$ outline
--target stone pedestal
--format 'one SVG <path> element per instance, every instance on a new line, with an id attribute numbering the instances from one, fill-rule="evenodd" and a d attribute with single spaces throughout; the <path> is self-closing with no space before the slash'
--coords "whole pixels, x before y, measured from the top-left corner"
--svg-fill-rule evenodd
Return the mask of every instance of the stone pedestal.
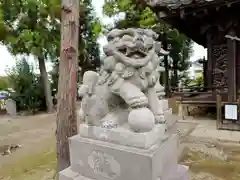
<path id="1" fill-rule="evenodd" d="M 109 42 L 103 49 L 106 54 L 101 67 L 101 73 L 97 73 L 93 71 L 86 71 L 83 76 L 83 83 L 78 93 L 82 98 L 81 108 L 78 114 L 78 122 L 81 120 L 87 124 L 80 126 L 78 135 L 70 138 L 70 150 L 71 166 L 60 173 L 60 180 L 78 180 L 82 179 L 97 180 L 188 180 L 187 174 L 188 170 L 185 166 L 178 165 L 178 146 L 179 140 L 174 127 L 177 117 L 173 116 L 169 108 L 167 99 L 162 99 L 164 95 L 164 89 L 159 82 L 159 72 L 165 70 L 158 66 L 159 62 L 158 54 L 163 55 L 169 54 L 161 48 L 161 43 L 157 42 L 158 35 L 151 30 L 138 28 L 129 28 L 127 29 L 115 29 L 109 32 L 108 36 Z M 122 52 L 121 49 L 126 50 L 127 54 Z M 90 123 L 92 126 L 85 125 Z"/>
<path id="2" fill-rule="evenodd" d="M 80 180 L 84 179 L 95 180 L 104 180 L 108 179 L 113 180 L 188 180 L 188 168 L 177 164 L 178 160 L 178 152 L 179 140 L 177 134 L 165 135 L 166 125 L 157 125 L 153 131 L 146 133 L 141 133 L 125 132 L 119 129 L 105 129 L 98 127 L 91 127 L 83 124 L 80 128 L 80 134 L 70 138 L 70 152 L 71 166 L 60 173 L 59 180 Z"/>

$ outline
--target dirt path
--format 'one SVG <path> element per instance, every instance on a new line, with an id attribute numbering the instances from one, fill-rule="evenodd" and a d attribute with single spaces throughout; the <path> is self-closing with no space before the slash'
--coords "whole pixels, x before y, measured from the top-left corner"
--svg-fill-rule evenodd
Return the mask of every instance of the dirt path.
<path id="1" fill-rule="evenodd" d="M 14 161 L 16 161 L 20 158 L 27 154 L 36 152 L 40 151 L 50 144 L 54 144 L 55 136 L 54 138 L 55 126 L 55 114 L 40 114 L 42 115 L 30 116 L 25 116 L 13 118 L 5 117 L 0 119 L 0 146 L 11 144 L 19 144 L 23 146 L 18 149 L 9 156 L 0 156 L 0 166 L 10 164 Z"/>
<path id="2" fill-rule="evenodd" d="M 9 156 L 0 156 L 0 180 L 1 178 L 1 169 L 7 165 L 12 167 L 3 171 L 8 175 L 12 172 L 10 180 L 20 180 L 24 179 L 33 180 L 47 180 L 52 179 L 56 162 L 55 159 L 56 155 L 54 150 L 55 146 L 55 126 L 56 114 L 40 114 L 42 115 L 13 118 L 0 118 L 0 145 L 7 144 L 21 144 L 24 146 Z M 206 139 L 194 137 L 190 135 L 197 126 L 196 122 L 192 123 L 188 122 L 182 122 L 177 125 L 181 139 L 182 155 L 180 159 L 180 162 L 189 166 L 190 168 L 191 180 L 240 180 L 240 145 L 235 143 L 224 143 L 214 139 Z M 22 177 L 18 177 L 20 173 Z"/>
<path id="3" fill-rule="evenodd" d="M 189 129 L 188 133 L 183 134 L 183 128 L 190 124 L 187 123 L 181 124 L 182 128 L 178 129 L 181 133 L 181 145 L 183 148 L 180 159 L 180 163 L 186 165 L 190 167 L 190 180 L 240 180 L 240 144 L 236 143 L 228 142 L 223 142 L 216 139 L 206 138 L 198 138 L 191 136 L 190 132 L 193 130 Z"/>

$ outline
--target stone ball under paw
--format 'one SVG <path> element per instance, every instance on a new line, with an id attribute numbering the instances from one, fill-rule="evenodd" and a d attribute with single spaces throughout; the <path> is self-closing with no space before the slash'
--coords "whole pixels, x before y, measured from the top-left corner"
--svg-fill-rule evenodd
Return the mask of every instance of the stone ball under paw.
<path id="1" fill-rule="evenodd" d="M 129 113 L 128 120 L 129 125 L 134 132 L 140 132 L 138 133 L 148 132 L 152 130 L 155 124 L 155 119 L 153 113 L 147 108 L 136 108 L 138 109 L 134 109 Z"/>

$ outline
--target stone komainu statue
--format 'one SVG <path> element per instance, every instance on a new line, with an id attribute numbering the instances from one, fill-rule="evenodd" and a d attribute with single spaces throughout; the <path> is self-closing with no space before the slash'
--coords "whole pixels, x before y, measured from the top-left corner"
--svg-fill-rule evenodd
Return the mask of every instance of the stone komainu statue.
<path id="1" fill-rule="evenodd" d="M 152 129 L 156 123 L 165 123 L 162 108 L 159 104 L 159 100 L 156 91 L 156 86 L 161 87 L 159 83 L 159 70 L 162 71 L 162 69 L 159 65 L 159 55 L 167 55 L 167 52 L 161 48 L 161 44 L 156 42 L 157 34 L 151 30 L 145 29 L 136 29 L 130 28 L 128 29 L 115 29 L 108 33 L 107 38 L 109 43 L 103 48 L 104 52 L 106 55 L 99 73 L 88 71 L 84 73 L 83 80 L 83 84 L 79 90 L 79 94 L 82 98 L 82 105 L 80 111 L 80 118 L 86 123 L 90 125 L 106 127 L 107 128 L 122 127 L 130 129 L 136 132 L 146 132 L 152 130 Z"/>

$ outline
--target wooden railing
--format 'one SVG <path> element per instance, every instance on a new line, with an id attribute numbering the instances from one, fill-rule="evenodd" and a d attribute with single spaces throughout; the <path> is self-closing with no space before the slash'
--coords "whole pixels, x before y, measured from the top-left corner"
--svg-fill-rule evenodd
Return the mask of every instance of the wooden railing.
<path id="1" fill-rule="evenodd" d="M 233 104 L 239 105 L 238 106 L 238 120 L 236 121 L 228 120 L 224 119 L 223 112 L 224 105 L 229 103 L 227 100 L 228 98 L 228 91 L 222 91 L 228 87 L 213 87 L 209 88 L 205 87 L 188 87 L 179 89 L 181 88 L 176 89 L 173 91 L 173 95 L 177 97 L 177 103 L 182 104 L 181 107 L 182 108 L 185 106 L 187 108 L 187 112 L 190 113 L 188 109 L 188 105 L 195 105 L 198 107 L 216 107 L 217 119 L 216 123 L 217 127 L 217 129 L 222 130 L 235 130 L 240 131 L 240 92 L 237 93 L 239 99 L 235 102 L 230 103 Z M 184 115 L 183 118 L 184 120 Z"/>
<path id="2" fill-rule="evenodd" d="M 178 97 L 177 100 L 180 104 L 198 104 L 211 105 L 216 103 L 216 96 L 218 93 L 222 95 L 227 95 L 227 91 L 222 91 L 228 87 L 196 87 L 192 86 L 192 87 L 179 88 L 175 89 L 172 93 L 174 96 Z M 205 98 L 208 97 L 210 98 Z"/>
<path id="3" fill-rule="evenodd" d="M 176 88 L 172 88 L 172 92 L 174 93 L 181 92 L 193 92 L 195 91 L 200 92 L 213 91 L 226 89 L 228 88 L 227 86 L 223 87 L 213 87 L 215 86 L 210 87 L 196 86 L 186 86 L 188 87 L 178 88 L 180 87 Z"/>

